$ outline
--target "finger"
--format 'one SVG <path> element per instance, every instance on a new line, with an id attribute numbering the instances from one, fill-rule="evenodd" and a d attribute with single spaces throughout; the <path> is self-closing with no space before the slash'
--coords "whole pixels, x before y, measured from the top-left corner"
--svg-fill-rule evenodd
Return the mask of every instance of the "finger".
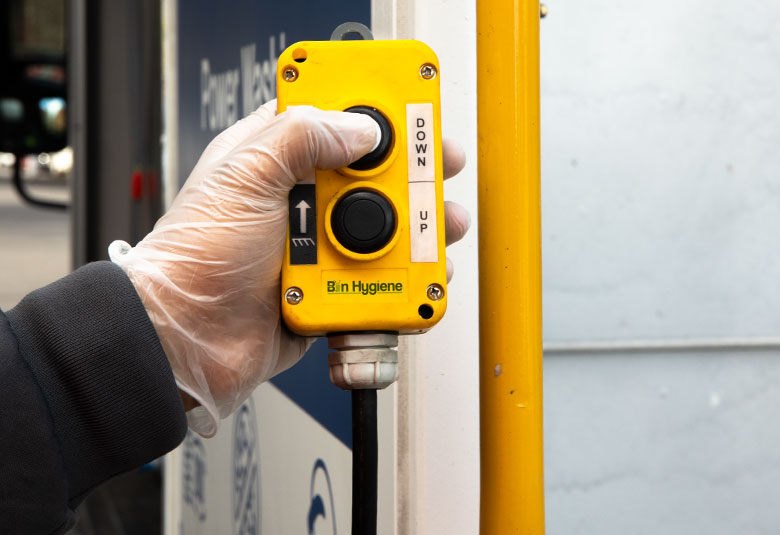
<path id="1" fill-rule="evenodd" d="M 465 166 L 466 162 L 466 156 L 463 148 L 457 141 L 443 137 L 442 142 L 443 174 L 445 180 L 457 175 Z"/>
<path id="2" fill-rule="evenodd" d="M 450 201 L 444 201 L 445 227 L 445 237 L 446 245 L 448 246 L 460 240 L 466 235 L 471 223 L 471 218 L 469 213 L 464 207 L 457 203 Z"/>
<path id="3" fill-rule="evenodd" d="M 448 283 L 452 280 L 454 273 L 454 265 L 452 261 L 448 258 L 446 258 L 446 273 L 447 283 Z"/>
<path id="4" fill-rule="evenodd" d="M 284 113 L 287 117 L 286 125 L 289 134 L 296 136 L 305 132 L 308 143 L 306 147 L 296 146 L 305 149 L 290 154 L 290 167 L 295 168 L 297 163 L 304 168 L 313 167 L 319 169 L 332 169 L 345 166 L 359 159 L 377 146 L 381 132 L 377 123 L 366 114 L 322 110 L 309 106 L 294 106 L 287 109 Z M 301 162 L 294 162 L 297 157 Z"/>

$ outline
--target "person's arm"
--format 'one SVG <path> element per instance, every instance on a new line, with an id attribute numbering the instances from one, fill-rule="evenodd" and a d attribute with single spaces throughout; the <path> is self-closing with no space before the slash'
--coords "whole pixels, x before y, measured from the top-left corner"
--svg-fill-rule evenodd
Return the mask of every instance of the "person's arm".
<path id="1" fill-rule="evenodd" d="M 374 147 L 379 127 L 365 115 L 298 107 L 277 115 L 272 101 L 221 133 L 207 148 L 168 212 L 157 223 L 153 231 L 134 247 L 116 241 L 109 250 L 113 263 L 91 264 L 55 283 L 32 293 L 4 317 L 0 313 L 0 531 L 4 533 L 63 533 L 73 522 L 73 509 L 90 489 L 111 476 L 142 464 L 176 447 L 187 431 L 180 390 L 186 394 L 190 427 L 207 437 L 216 433 L 219 419 L 229 417 L 258 384 L 294 364 L 307 349 L 307 341 L 286 331 L 280 317 L 280 273 L 288 216 L 288 191 L 299 181 L 311 176 L 315 169 L 338 168 L 358 159 Z M 449 202 L 445 206 L 445 230 L 448 244 L 460 239 L 468 227 L 468 213 Z M 455 175 L 465 164 L 460 147 L 443 143 L 444 177 Z"/>
<path id="2" fill-rule="evenodd" d="M 30 293 L 16 307 L 0 317 L 0 532 L 10 534 L 65 533 L 74 523 L 74 508 L 92 488 L 114 475 L 139 466 L 177 447 L 186 433 L 186 418 L 174 377 L 153 326 L 133 286 L 121 268 L 107 261 L 85 266 L 55 283 Z"/>

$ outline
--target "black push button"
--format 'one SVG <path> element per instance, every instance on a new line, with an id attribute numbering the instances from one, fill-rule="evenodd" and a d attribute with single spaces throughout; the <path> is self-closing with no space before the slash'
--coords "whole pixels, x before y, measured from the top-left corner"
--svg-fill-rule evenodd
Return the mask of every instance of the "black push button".
<path id="1" fill-rule="evenodd" d="M 355 113 L 361 113 L 369 116 L 380 126 L 381 138 L 376 148 L 348 166 L 350 168 L 356 170 L 367 170 L 376 167 L 384 161 L 389 153 L 393 144 L 393 131 L 389 122 L 378 110 L 372 107 L 364 106 L 353 106 L 344 111 Z"/>
<path id="2" fill-rule="evenodd" d="M 334 207 L 331 218 L 331 224 L 334 235 L 340 244 L 350 251 L 363 254 L 373 253 L 383 248 L 391 239 L 394 233 L 396 224 L 394 211 L 388 200 L 380 194 L 372 190 L 363 189 L 351 191 L 339 200 Z"/>

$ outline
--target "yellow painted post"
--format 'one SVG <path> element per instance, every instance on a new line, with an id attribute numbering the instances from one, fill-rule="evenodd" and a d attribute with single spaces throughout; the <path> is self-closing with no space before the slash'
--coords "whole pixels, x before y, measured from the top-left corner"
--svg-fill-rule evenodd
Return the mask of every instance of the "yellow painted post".
<path id="1" fill-rule="evenodd" d="M 478 174 L 480 301 L 481 501 L 481 535 L 544 534 L 544 489 L 543 474 L 540 195 L 539 96 L 539 2 L 530 0 L 477 0 Z"/>

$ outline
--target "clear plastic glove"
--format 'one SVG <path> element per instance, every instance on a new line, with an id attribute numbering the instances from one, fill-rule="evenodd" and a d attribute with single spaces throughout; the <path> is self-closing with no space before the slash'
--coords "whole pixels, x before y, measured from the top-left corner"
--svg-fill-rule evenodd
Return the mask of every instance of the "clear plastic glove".
<path id="1" fill-rule="evenodd" d="M 114 242 L 109 249 L 111 259 L 123 268 L 135 286 L 156 329 L 180 389 L 201 404 L 188 412 L 190 428 L 207 437 L 216 433 L 219 419 L 229 416 L 248 397 L 257 385 L 298 362 L 310 342 L 285 330 L 280 317 L 280 276 L 288 216 L 288 192 L 298 181 L 311 176 L 315 168 L 328 169 L 345 166 L 371 151 L 377 140 L 378 128 L 370 118 L 361 114 L 321 110 L 307 106 L 294 107 L 276 116 L 276 101 L 271 101 L 220 134 L 210 143 L 167 213 L 156 224 L 154 230 L 133 248 L 124 242 Z M 469 226 L 469 214 L 459 205 L 447 203 L 444 210 L 448 244 L 462 238 Z M 466 159 L 458 145 L 448 142 L 443 146 L 445 175 L 452 176 L 462 168 Z"/>

